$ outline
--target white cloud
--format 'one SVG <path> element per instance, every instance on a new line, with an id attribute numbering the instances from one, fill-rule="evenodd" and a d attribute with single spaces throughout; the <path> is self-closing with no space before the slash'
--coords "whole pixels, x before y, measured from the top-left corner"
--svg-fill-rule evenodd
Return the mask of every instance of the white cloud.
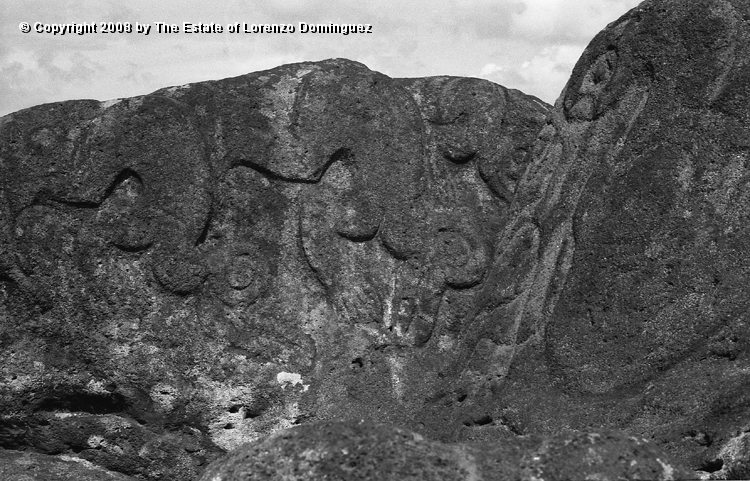
<path id="1" fill-rule="evenodd" d="M 485 77 L 507 71 L 509 67 L 503 65 L 499 65 L 492 63 L 490 63 L 483 66 L 479 74 L 480 77 Z"/>
<path id="2" fill-rule="evenodd" d="M 519 75 L 523 78 L 525 86 L 524 92 L 546 99 L 551 99 L 550 103 L 554 102 L 568 79 L 582 51 L 576 46 L 562 45 L 547 48 L 530 59 L 524 62 L 519 70 Z M 555 86 L 553 91 L 551 85 Z"/>
<path id="3" fill-rule="evenodd" d="M 547 47 L 526 57 L 522 57 L 513 65 L 499 65 L 492 63 L 486 64 L 480 71 L 478 76 L 506 86 L 513 87 L 540 98 L 551 104 L 555 101 L 569 77 L 571 72 L 581 53 L 581 48 L 576 45 L 562 45 L 558 46 Z"/>
<path id="4" fill-rule="evenodd" d="M 544 38 L 552 36 L 555 32 L 556 28 L 560 21 L 560 16 L 561 0 L 527 0 L 521 3 L 526 7 L 515 15 L 511 35 L 521 38 Z"/>
<path id="5" fill-rule="evenodd" d="M 395 77 L 441 75 L 480 76 L 535 95 L 551 103 L 560 92 L 575 61 L 596 32 L 637 4 L 639 0 L 486 0 L 406 1 L 397 5 L 386 0 L 355 2 L 347 0 L 293 0 L 258 2 L 234 0 L 163 2 L 132 0 L 125 4 L 114 0 L 71 2 L 23 2 L 12 0 L 2 2 L 0 13 L 3 23 L 0 34 L 0 115 L 36 104 L 72 98 L 110 98 L 143 94 L 166 86 L 234 76 L 291 62 L 338 57 L 361 61 L 373 69 Z M 374 34 L 358 36 L 294 34 L 290 35 L 213 34 L 94 34 L 64 37 L 20 32 L 17 27 L 19 21 L 60 23 L 91 21 L 168 22 L 266 23 L 329 22 L 372 23 Z"/>

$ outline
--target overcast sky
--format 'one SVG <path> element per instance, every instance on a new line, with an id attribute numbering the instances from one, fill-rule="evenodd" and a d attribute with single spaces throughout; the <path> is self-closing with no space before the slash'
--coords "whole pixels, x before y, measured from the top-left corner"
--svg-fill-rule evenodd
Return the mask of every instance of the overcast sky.
<path id="1" fill-rule="evenodd" d="M 102 100 L 145 94 L 162 87 L 235 76 L 298 61 L 343 57 L 362 62 L 372 69 L 393 77 L 448 75 L 480 77 L 530 93 L 551 104 L 557 98 L 582 50 L 598 31 L 638 4 L 640 0 L 423 0 L 397 2 L 381 0 L 212 0 L 190 1 L 142 0 L 0 0 L 0 115 L 42 103 L 68 99 L 91 98 Z M 35 32 L 35 23 L 48 24 L 122 22 L 150 24 L 150 33 L 103 33 L 99 25 L 97 33 L 56 35 Z M 316 34 L 299 32 L 299 22 L 371 24 L 371 34 Z M 298 30 L 292 34 L 227 33 L 227 23 L 249 24 L 293 24 Z M 224 33 L 157 33 L 156 21 L 183 26 L 183 22 L 222 25 Z M 33 31 L 22 34 L 18 24 L 28 21 Z"/>

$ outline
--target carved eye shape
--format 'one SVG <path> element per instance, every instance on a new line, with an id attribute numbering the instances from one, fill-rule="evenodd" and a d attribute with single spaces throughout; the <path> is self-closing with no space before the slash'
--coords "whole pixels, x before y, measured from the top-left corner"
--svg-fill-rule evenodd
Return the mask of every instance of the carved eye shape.
<path id="1" fill-rule="evenodd" d="M 145 187 L 139 175 L 130 169 L 124 169 L 113 182 L 105 199 L 102 203 L 98 216 L 103 223 L 106 238 L 115 246 L 126 251 L 138 251 L 149 247 L 153 242 L 153 231 L 149 216 L 150 212 L 144 204 L 145 198 Z"/>
<path id="2" fill-rule="evenodd" d="M 432 263 L 440 268 L 443 272 L 446 285 L 457 288 L 463 288 L 475 285 L 481 281 L 487 268 L 488 262 L 488 253 L 476 226 L 466 222 L 466 218 L 456 217 L 450 217 L 442 220 L 443 226 L 437 229 L 431 248 Z"/>
<path id="3" fill-rule="evenodd" d="M 248 255 L 237 255 L 231 262 L 227 270 L 227 279 L 230 287 L 236 290 L 243 290 L 249 287 L 253 281 L 256 274 L 252 258 Z"/>
<path id="4" fill-rule="evenodd" d="M 205 267 L 200 258 L 199 253 L 195 252 L 185 255 L 184 252 L 177 253 L 164 251 L 156 254 L 152 268 L 157 279 L 164 288 L 172 292 L 179 294 L 186 294 L 192 292 L 200 286 L 207 274 Z"/>
<path id="5" fill-rule="evenodd" d="M 461 164 L 468 162 L 476 157 L 481 149 L 480 136 L 476 132 L 487 127 L 487 122 L 491 123 L 497 109 L 502 104 L 498 105 L 496 99 L 503 96 L 497 86 L 487 81 L 476 79 L 456 79 L 446 82 L 442 89 L 435 128 L 439 128 L 441 140 L 438 145 L 439 152 L 448 160 L 454 163 Z"/>
<path id="6" fill-rule="evenodd" d="M 125 169 L 120 173 L 112 184 L 111 191 L 106 200 L 117 207 L 126 207 L 134 202 L 144 194 L 144 185 L 142 180 L 137 173 L 129 169 Z"/>
<path id="7" fill-rule="evenodd" d="M 336 208 L 337 212 L 337 219 L 335 225 L 337 233 L 343 237 L 355 242 L 360 242 L 372 240 L 379 230 L 382 217 L 382 212 L 380 208 L 369 201 L 363 196 L 354 194 L 350 196 L 347 202 L 343 203 Z"/>
<path id="8" fill-rule="evenodd" d="M 253 304 L 268 288 L 271 274 L 266 253 L 258 246 L 251 242 L 229 246 L 216 252 L 214 257 L 208 260 L 211 272 L 209 283 L 211 290 L 216 297 L 229 306 L 246 305 Z"/>
<path id="9" fill-rule="evenodd" d="M 567 119 L 574 121 L 592 121 L 599 117 L 603 112 L 605 104 L 602 97 L 606 95 L 605 91 L 609 85 L 615 71 L 618 55 L 614 46 L 609 46 L 606 51 L 598 56 L 584 75 L 577 93 L 573 94 L 565 103 Z"/>
<path id="10" fill-rule="evenodd" d="M 587 74 L 588 81 L 592 87 L 596 87 L 603 88 L 612 76 L 617 59 L 617 55 L 614 49 L 610 50 L 608 48 L 607 52 L 599 56 L 594 64 Z"/>
<path id="11" fill-rule="evenodd" d="M 446 143 L 441 149 L 445 158 L 455 163 L 460 164 L 465 163 L 474 158 L 477 153 L 477 149 L 468 145 L 455 143 L 456 144 Z"/>

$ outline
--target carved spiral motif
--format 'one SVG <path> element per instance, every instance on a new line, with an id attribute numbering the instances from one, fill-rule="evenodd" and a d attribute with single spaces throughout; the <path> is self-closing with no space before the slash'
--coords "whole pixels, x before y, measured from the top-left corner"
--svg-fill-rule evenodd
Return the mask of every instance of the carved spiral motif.
<path id="1" fill-rule="evenodd" d="M 248 305 L 257 301 L 269 287 L 270 281 L 270 268 L 259 246 L 252 243 L 239 243 L 216 251 L 209 262 L 213 265 L 210 283 L 210 290 L 216 297 L 229 306 L 236 306 L 242 304 Z"/>

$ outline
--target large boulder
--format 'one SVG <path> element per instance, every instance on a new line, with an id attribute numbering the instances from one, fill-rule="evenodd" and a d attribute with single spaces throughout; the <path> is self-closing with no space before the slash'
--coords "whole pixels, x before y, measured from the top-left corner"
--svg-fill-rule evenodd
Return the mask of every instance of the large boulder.
<path id="1" fill-rule="evenodd" d="M 750 3 L 737 0 L 655 0 L 644 2 L 600 33 L 586 49 L 543 130 L 512 206 L 512 221 L 506 226 L 471 321 L 477 334 L 466 344 L 479 346 L 459 368 L 490 416 L 518 434 L 553 433 L 563 428 L 585 429 L 602 426 L 624 429 L 656 441 L 694 468 L 717 477 L 749 478 L 746 433 L 750 428 L 750 365 L 749 348 L 750 276 L 750 44 Z"/>
<path id="2" fill-rule="evenodd" d="M 117 472 L 149 479 L 193 479 L 226 451 L 295 425 L 325 426 L 332 419 L 392 423 L 425 436 L 424 455 L 500 445 L 530 450 L 526 436 L 548 444 L 568 430 L 620 429 L 655 443 L 705 478 L 750 477 L 749 278 L 750 6 L 744 0 L 648 0 L 602 31 L 586 49 L 554 109 L 527 95 L 474 78 L 392 79 L 346 59 L 296 64 L 225 80 L 164 89 L 146 96 L 107 102 L 77 101 L 39 106 L 0 118 L 0 424 L 0 447 L 82 459 Z M 284 450 L 282 434 L 266 441 Z"/>
<path id="3" fill-rule="evenodd" d="M 121 473 L 153 479 L 191 479 L 222 452 L 284 428 L 318 419 L 363 417 L 405 425 L 418 425 L 417 414 L 440 382 L 441 366 L 449 366 L 464 329 L 464 313 L 479 292 L 531 146 L 550 108 L 539 100 L 480 79 L 446 77 L 396 81 L 349 60 L 333 60 L 285 66 L 226 80 L 165 89 L 146 96 L 107 102 L 75 101 L 40 106 L 4 117 L 0 123 L 0 315 L 1 323 L 0 447 L 79 457 Z M 450 437 L 452 424 L 437 430 Z"/>

